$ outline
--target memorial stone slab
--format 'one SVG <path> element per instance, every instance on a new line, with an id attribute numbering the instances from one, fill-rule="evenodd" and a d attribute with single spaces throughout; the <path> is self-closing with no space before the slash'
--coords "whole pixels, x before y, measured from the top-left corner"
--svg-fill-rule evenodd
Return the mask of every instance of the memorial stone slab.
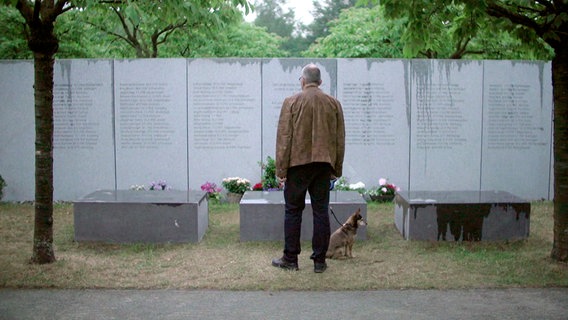
<path id="1" fill-rule="evenodd" d="M 505 190 L 523 197 L 533 199 L 546 199 L 550 198 L 549 189 L 551 177 L 547 172 L 551 172 L 552 124 L 552 93 L 545 88 L 552 88 L 550 66 L 543 62 L 484 61 L 484 90 L 482 170 L 481 190 Z"/>
<path id="2" fill-rule="evenodd" d="M 337 65 L 335 59 L 271 59 L 264 60 L 262 68 L 262 118 L 263 122 L 262 129 L 262 148 L 263 160 L 268 156 L 275 157 L 275 146 L 278 121 L 283 101 L 286 97 L 291 96 L 301 91 L 301 86 L 299 78 L 303 67 L 310 63 L 314 63 L 320 68 L 322 81 L 321 89 L 326 93 L 336 97 L 337 73 Z"/>
<path id="3" fill-rule="evenodd" d="M 526 239 L 529 235 L 530 223 L 530 202 L 504 191 L 403 191 L 398 193 L 395 199 L 395 225 L 404 238 L 408 240 L 455 241 L 492 241 Z"/>
<path id="4" fill-rule="evenodd" d="M 249 191 L 244 194 L 240 202 L 240 241 L 277 241 L 284 240 L 284 215 L 285 203 L 282 191 Z M 367 217 L 367 205 L 365 201 L 359 193 L 350 191 L 332 191 L 330 194 L 330 207 L 333 212 L 342 225 L 357 209 L 361 209 L 361 214 L 366 221 Z M 306 198 L 306 205 L 302 217 L 301 240 L 311 240 L 313 233 L 313 215 L 311 207 L 311 202 L 308 194 Z M 359 227 L 357 234 L 357 240 L 366 240 L 366 227 Z M 330 213 L 330 225 L 332 233 L 341 226 Z"/>
<path id="5" fill-rule="evenodd" d="M 388 178 L 390 182 L 406 190 L 408 189 L 409 146 L 410 126 L 410 101 L 408 84 L 409 80 L 410 64 L 408 60 L 350 59 L 338 59 L 338 98 L 342 104 L 344 113 L 346 130 L 346 151 L 344 165 L 344 176 L 348 178 L 350 183 L 363 182 L 368 190 L 374 186 L 378 187 L 378 179 L 383 178 Z"/>
<path id="6" fill-rule="evenodd" d="M 411 131 L 410 164 L 410 190 L 480 190 L 480 176 L 482 124 L 482 98 L 483 70 L 481 61 L 420 60 L 412 60 L 412 78 L 411 82 L 412 100 Z"/>
<path id="7" fill-rule="evenodd" d="M 145 191 L 123 190 L 101 190 L 92 193 L 74 202 L 74 223 L 75 241 L 82 242 L 129 243 L 172 243 L 197 242 L 201 241 L 208 227 L 208 205 L 206 193 L 199 191 Z"/>
<path id="8" fill-rule="evenodd" d="M 114 67 L 115 93 L 116 160 L 117 182 L 117 189 L 127 189 L 134 185 L 149 185 L 152 181 L 165 180 L 171 188 L 182 190 L 188 189 L 187 117 L 187 68 L 185 59 L 140 59 L 136 60 L 117 60 Z"/>
<path id="9" fill-rule="evenodd" d="M 261 143 L 262 136 L 261 123 L 261 59 L 195 59 L 188 62 L 188 92 L 189 110 L 188 115 L 189 131 L 189 174 L 190 188 L 197 189 L 207 181 L 220 183 L 223 178 L 236 176 L 250 180 L 253 184 L 260 179 Z"/>
<path id="10" fill-rule="evenodd" d="M 32 61 L 16 60 L 12 61 L 0 61 L 0 115 L 0 173 L 7 184 L 3 191 L 3 201 L 22 201 L 34 199 L 35 185 L 34 169 L 35 157 L 35 129 L 34 92 L 33 88 L 34 78 L 34 66 Z"/>
<path id="11" fill-rule="evenodd" d="M 86 60 L 56 60 L 54 93 L 55 129 L 54 170 L 55 200 L 68 200 L 98 188 L 123 189 L 157 180 L 165 180 L 175 189 L 197 188 L 207 180 L 218 183 L 226 176 L 244 176 L 255 183 L 262 173 L 257 163 L 274 154 L 277 121 L 284 98 L 300 91 L 299 76 L 303 65 L 314 62 L 322 67 L 323 91 L 341 99 L 348 122 L 348 140 L 344 174 L 352 183 L 364 181 L 367 187 L 373 187 L 377 178 L 384 177 L 406 190 L 504 190 L 531 200 L 553 197 L 552 103 L 551 62 L 345 59 L 194 59 Z M 13 201 L 34 200 L 34 127 L 33 61 L 0 61 L 0 112 L 0 172 L 8 184 L 4 200 Z M 206 110 L 211 104 L 198 96 L 213 89 L 199 82 L 202 77 L 209 78 L 212 85 L 231 84 L 218 98 L 227 101 L 227 96 L 241 106 L 234 115 L 207 115 Z M 211 128 L 230 118 L 237 124 L 229 129 L 234 136 L 212 134 Z M 378 118 L 364 106 L 365 98 L 380 109 L 383 118 Z M 380 146 L 363 146 L 375 136 L 381 136 Z M 352 125 L 358 120 L 362 122 L 362 128 Z M 233 149 L 221 150 L 223 143 Z M 393 145 L 390 131 L 396 132 Z"/>
<path id="12" fill-rule="evenodd" d="M 115 166 L 113 120 L 113 113 L 112 60 L 76 60 L 57 60 L 54 69 L 54 100 L 53 104 L 54 112 L 54 198 L 61 200 L 75 200 L 92 190 L 115 188 Z"/>

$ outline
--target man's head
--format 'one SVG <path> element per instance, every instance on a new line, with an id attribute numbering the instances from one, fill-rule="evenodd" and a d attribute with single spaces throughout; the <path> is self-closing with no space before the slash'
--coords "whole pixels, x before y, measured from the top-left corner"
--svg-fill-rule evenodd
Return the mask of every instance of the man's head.
<path id="1" fill-rule="evenodd" d="M 302 70 L 302 76 L 301 78 L 302 88 L 306 85 L 311 83 L 315 83 L 319 86 L 322 82 L 320 69 L 314 64 L 307 64 Z"/>

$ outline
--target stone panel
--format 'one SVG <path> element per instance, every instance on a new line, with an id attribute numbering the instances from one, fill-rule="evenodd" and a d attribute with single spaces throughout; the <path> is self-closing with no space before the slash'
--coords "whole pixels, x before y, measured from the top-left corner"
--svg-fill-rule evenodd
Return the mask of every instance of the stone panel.
<path id="1" fill-rule="evenodd" d="M 54 198 L 61 200 L 74 200 L 94 190 L 103 189 L 113 189 L 115 185 L 113 113 L 112 60 L 56 60 L 54 76 Z"/>
<path id="2" fill-rule="evenodd" d="M 410 98 L 407 84 L 410 64 L 408 60 L 344 59 L 338 59 L 338 98 L 342 104 L 344 112 L 346 127 L 346 154 L 344 164 L 344 176 L 348 178 L 351 183 L 361 182 L 365 183 L 367 189 L 377 185 L 380 178 L 388 178 L 390 183 L 394 183 L 404 190 L 408 189 L 409 147 L 410 123 Z"/>
<path id="3" fill-rule="evenodd" d="M 149 184 L 153 181 L 164 180 L 174 189 L 187 190 L 188 186 L 187 119 L 187 71 L 185 59 L 140 59 L 115 61 L 114 75 L 115 83 L 115 118 L 117 189 L 127 189 L 134 185 Z"/>
<path id="4" fill-rule="evenodd" d="M 0 164 L 0 173 L 7 184 L 2 201 L 21 201 L 34 199 L 35 181 L 34 171 L 35 156 L 35 130 L 34 93 L 33 86 L 34 80 L 33 61 L 16 60 L 12 61 L 0 61 Z"/>
<path id="5" fill-rule="evenodd" d="M 482 96 L 483 70 L 481 61 L 412 60 L 411 78 L 412 104 L 410 158 L 410 190 L 479 190 L 480 186 L 481 141 L 482 129 Z"/>
<path id="6" fill-rule="evenodd" d="M 551 85 L 550 65 L 540 62 L 484 61 L 483 137 L 481 190 L 504 190 L 529 199 L 549 199 L 549 191 L 551 166 L 552 130 L 552 102 Z"/>
<path id="7" fill-rule="evenodd" d="M 260 180 L 261 141 L 262 137 L 261 126 L 261 60 L 253 59 L 195 59 L 188 62 L 188 92 L 189 110 L 188 115 L 189 131 L 189 174 L 190 188 L 199 189 L 202 184 L 208 181 L 220 184 L 223 178 L 239 176 L 250 180 L 252 184 Z"/>

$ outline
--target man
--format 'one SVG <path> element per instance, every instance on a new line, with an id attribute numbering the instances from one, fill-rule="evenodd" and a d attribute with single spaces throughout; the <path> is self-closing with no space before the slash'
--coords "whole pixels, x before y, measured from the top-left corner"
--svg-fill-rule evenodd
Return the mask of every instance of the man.
<path id="1" fill-rule="evenodd" d="M 320 70 L 315 64 L 309 64 L 302 69 L 301 83 L 302 91 L 284 100 L 279 118 L 276 142 L 276 174 L 279 180 L 285 183 L 284 191 L 285 207 L 285 243 L 283 256 L 272 261 L 273 266 L 290 270 L 298 270 L 298 256 L 300 252 L 300 235 L 303 210 L 305 206 L 306 191 L 310 194 L 313 217 L 312 260 L 314 260 L 314 272 L 319 273 L 326 271 L 325 255 L 329 245 L 330 230 L 329 215 L 330 179 L 341 177 L 345 147 L 345 132 L 343 111 L 340 102 L 331 96 L 324 93 L 319 87 L 322 83 Z"/>

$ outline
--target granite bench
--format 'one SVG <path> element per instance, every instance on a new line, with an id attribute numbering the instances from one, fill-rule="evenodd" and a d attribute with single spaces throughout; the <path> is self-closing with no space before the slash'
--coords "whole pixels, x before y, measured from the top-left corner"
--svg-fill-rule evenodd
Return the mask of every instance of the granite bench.
<path id="1" fill-rule="evenodd" d="M 491 241 L 523 239 L 529 237 L 530 217 L 530 203 L 510 193 L 501 191 L 401 191 L 395 198 L 395 225 L 405 239 L 410 240 L 420 240 L 479 241 L 484 240 Z"/>
<path id="2" fill-rule="evenodd" d="M 74 202 L 74 217 L 75 241 L 82 242 L 130 243 L 173 243 L 196 242 L 201 241 L 208 227 L 208 205 L 206 193 L 202 191 L 182 191 L 170 190 L 166 191 L 103 190 L 92 193 Z"/>
<path id="3" fill-rule="evenodd" d="M 283 241 L 284 237 L 284 215 L 285 203 L 282 191 L 248 191 L 243 196 L 239 204 L 240 216 L 240 241 Z M 339 221 L 343 224 L 351 214 L 360 208 L 362 216 L 367 220 L 367 206 L 366 202 L 359 193 L 350 191 L 331 191 L 330 196 L 330 206 Z M 306 206 L 303 213 L 301 235 L 301 240 L 311 240 L 313 233 L 313 218 L 309 193 L 306 198 Z M 366 240 L 366 227 L 360 227 L 356 236 L 358 240 Z M 341 226 L 330 213 L 330 219 L 331 233 Z"/>

